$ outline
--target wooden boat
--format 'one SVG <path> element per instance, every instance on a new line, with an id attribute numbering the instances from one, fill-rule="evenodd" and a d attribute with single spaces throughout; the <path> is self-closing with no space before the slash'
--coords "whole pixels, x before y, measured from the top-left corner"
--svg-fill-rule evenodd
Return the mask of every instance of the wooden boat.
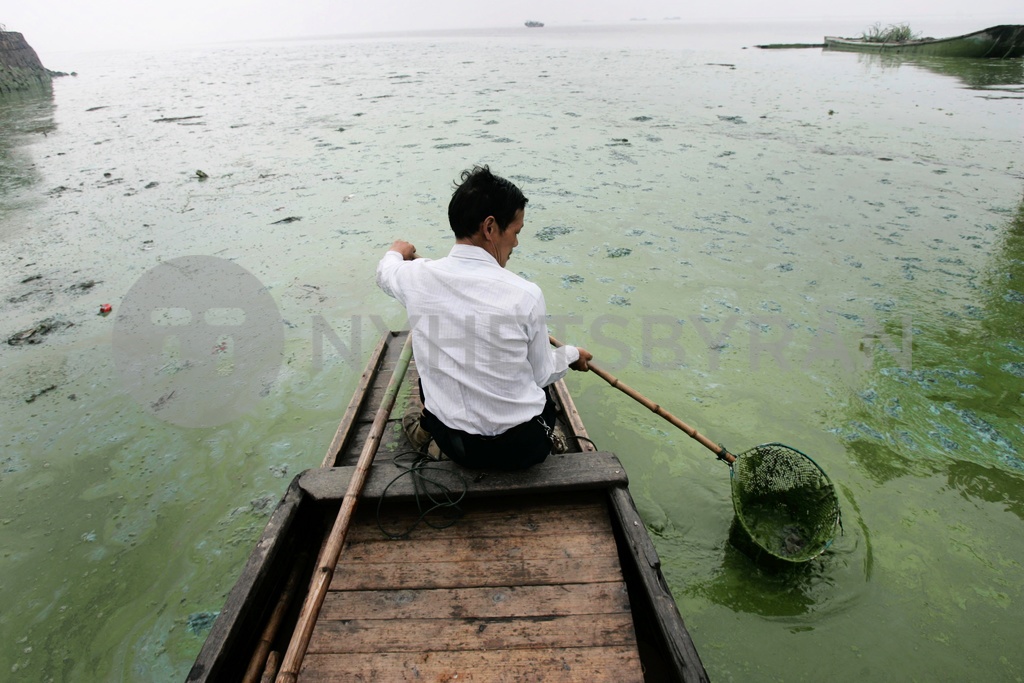
<path id="1" fill-rule="evenodd" d="M 960 36 L 938 39 L 931 38 L 900 42 L 873 42 L 857 39 L 825 36 L 825 49 L 866 52 L 876 52 L 914 56 L 920 55 L 950 57 L 979 58 L 1015 58 L 1024 56 L 1024 25 L 999 25 Z"/>
<path id="2" fill-rule="evenodd" d="M 556 430 L 569 449 L 519 473 L 471 472 L 444 460 L 432 465 L 429 480 L 465 478 L 464 515 L 445 529 L 421 524 L 397 540 L 383 534 L 412 527 L 421 515 L 413 478 L 401 476 L 392 456 L 410 448 L 397 419 L 391 417 L 396 383 L 406 395 L 417 380 L 414 363 L 401 379 L 407 332 L 385 333 L 372 355 L 320 468 L 303 471 L 291 482 L 222 608 L 189 674 L 188 681 L 272 681 L 300 620 L 299 612 L 317 564 L 315 560 L 338 512 L 348 483 L 358 472 L 352 464 L 364 449 L 376 450 L 354 517 L 298 670 L 298 680 L 461 681 L 528 680 L 561 681 L 707 681 L 706 673 L 662 573 L 658 555 L 629 493 L 627 475 L 615 455 L 594 448 L 563 382 L 554 385 L 559 418 Z"/>

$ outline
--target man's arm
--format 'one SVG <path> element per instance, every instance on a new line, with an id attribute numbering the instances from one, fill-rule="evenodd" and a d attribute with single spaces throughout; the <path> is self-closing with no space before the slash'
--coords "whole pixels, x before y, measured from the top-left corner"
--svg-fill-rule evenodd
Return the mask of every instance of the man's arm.
<path id="1" fill-rule="evenodd" d="M 528 361 L 533 369 L 534 378 L 539 386 L 545 387 L 562 378 L 570 368 L 581 371 L 589 370 L 588 362 L 593 356 L 584 349 L 569 345 L 553 349 L 550 343 L 546 320 L 546 305 L 542 292 L 539 299 L 531 313 L 529 328 L 532 332 L 527 349 Z"/>
<path id="2" fill-rule="evenodd" d="M 401 240 L 396 240 L 382 258 L 378 264 L 376 272 L 376 282 L 382 291 L 404 303 L 397 282 L 397 272 L 404 262 L 418 258 L 414 244 Z"/>
<path id="3" fill-rule="evenodd" d="M 419 257 L 416 253 L 416 249 L 414 245 L 408 242 L 399 239 L 395 241 L 389 249 L 389 251 L 395 251 L 402 255 L 403 260 L 413 260 Z"/>

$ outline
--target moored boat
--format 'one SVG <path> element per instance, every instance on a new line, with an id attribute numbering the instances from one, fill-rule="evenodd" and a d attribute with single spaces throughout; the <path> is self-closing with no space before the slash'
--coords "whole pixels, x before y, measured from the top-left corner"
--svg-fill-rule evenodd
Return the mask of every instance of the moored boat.
<path id="1" fill-rule="evenodd" d="M 972 58 L 1016 58 L 1024 56 L 1024 25 L 999 25 L 964 35 L 940 39 L 928 38 L 908 41 L 880 42 L 857 39 L 825 36 L 825 49 L 846 51 L 869 52 L 917 56 L 918 55 Z"/>
<path id="2" fill-rule="evenodd" d="M 415 364 L 408 364 L 408 332 L 386 333 L 376 347 L 320 468 L 304 471 L 291 482 L 219 614 L 189 675 L 188 681 L 295 680 L 285 669 L 295 640 L 305 629 L 308 644 L 294 667 L 298 680 L 494 680 L 497 671 L 504 680 L 587 681 L 707 681 L 706 673 L 669 590 L 656 551 L 629 493 L 627 475 L 615 455 L 594 448 L 563 381 L 553 385 L 558 412 L 557 434 L 567 450 L 521 473 L 471 472 L 446 461 L 432 462 L 419 479 L 403 473 L 400 454 L 411 449 L 393 412 L 397 385 L 405 395 L 417 384 Z M 356 511 L 318 614 L 304 629 L 305 600 L 320 576 L 332 525 L 350 498 L 344 494 L 361 469 L 352 464 L 375 452 Z M 464 489 L 460 517 L 423 524 L 423 484 L 444 481 L 453 489 Z"/>

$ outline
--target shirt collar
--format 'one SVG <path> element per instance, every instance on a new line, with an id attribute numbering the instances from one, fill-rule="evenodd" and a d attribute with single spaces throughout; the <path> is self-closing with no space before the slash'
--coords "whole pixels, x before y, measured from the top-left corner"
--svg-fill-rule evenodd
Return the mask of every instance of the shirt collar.
<path id="1" fill-rule="evenodd" d="M 461 259 L 482 261 L 487 262 L 500 267 L 495 258 L 483 248 L 472 245 L 460 244 L 456 243 L 452 248 L 449 254 L 450 257 Z"/>

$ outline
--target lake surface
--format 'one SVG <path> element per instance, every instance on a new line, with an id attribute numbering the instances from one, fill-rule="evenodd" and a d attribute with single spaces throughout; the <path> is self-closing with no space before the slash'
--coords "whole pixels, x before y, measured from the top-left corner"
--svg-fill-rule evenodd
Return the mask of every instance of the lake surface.
<path id="1" fill-rule="evenodd" d="M 814 41 L 861 27 L 631 25 L 232 44 L 161 52 L 42 56 L 49 66 L 81 74 L 55 81 L 52 92 L 0 101 L 0 304 L 3 340 L 52 322 L 39 344 L 0 345 L 0 671 L 18 681 L 181 680 L 274 506 L 294 474 L 319 464 L 381 327 L 403 327 L 401 307 L 374 288 L 374 264 L 394 238 L 409 239 L 423 255 L 444 256 L 452 242 L 444 213 L 455 177 L 476 162 L 517 182 L 530 200 L 520 245 L 507 266 L 543 287 L 555 335 L 590 349 L 605 367 L 736 453 L 766 441 L 783 441 L 815 457 L 839 490 L 844 532 L 822 559 L 780 575 L 757 566 L 727 543 L 732 513 L 728 469 L 686 436 L 590 375 L 572 375 L 569 383 L 595 443 L 620 455 L 686 623 L 713 680 L 1020 680 L 1024 549 L 1024 144 L 1023 62 L 891 61 L 849 53 L 743 49 L 756 43 Z M 281 369 L 244 414 L 214 427 L 169 418 L 176 398 L 140 399 L 116 347 L 118 314 L 159 263 L 205 255 L 245 268 L 274 300 L 284 333 Z M 198 406 L 230 402 L 213 386 L 199 388 Z M 172 359 L 148 371 L 159 380 L 180 371 Z"/>

